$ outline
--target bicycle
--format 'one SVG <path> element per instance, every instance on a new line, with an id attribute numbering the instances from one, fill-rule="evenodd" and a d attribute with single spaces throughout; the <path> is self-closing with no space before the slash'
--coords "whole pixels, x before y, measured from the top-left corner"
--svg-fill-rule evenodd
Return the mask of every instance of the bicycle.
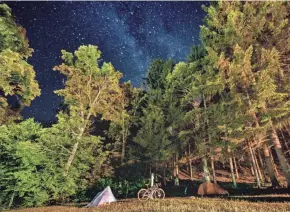
<path id="1" fill-rule="evenodd" d="M 150 199 L 164 199 L 165 197 L 165 191 L 157 186 L 161 184 L 156 184 L 151 187 L 146 189 L 143 189 L 145 188 L 139 190 L 137 196 L 140 201 L 144 201 Z M 148 187 L 148 184 L 145 185 Z"/>

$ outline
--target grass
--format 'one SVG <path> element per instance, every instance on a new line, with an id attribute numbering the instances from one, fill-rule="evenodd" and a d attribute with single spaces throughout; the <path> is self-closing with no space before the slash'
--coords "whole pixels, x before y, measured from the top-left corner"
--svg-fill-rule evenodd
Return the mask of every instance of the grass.
<path id="1" fill-rule="evenodd" d="M 170 211 L 187 212 L 193 211 L 200 212 L 219 212 L 217 211 L 230 212 L 240 211 L 245 212 L 253 211 L 270 212 L 274 211 L 285 212 L 290 212 L 290 197 L 288 202 L 254 202 L 242 200 L 234 200 L 223 198 L 195 198 L 184 197 L 182 198 L 169 198 L 162 200 L 157 201 L 153 201 L 141 202 L 136 199 L 132 199 L 122 200 L 111 204 L 98 207 L 90 208 L 86 208 L 74 206 L 54 206 L 48 207 L 30 208 L 8 211 L 11 212 L 172 212 Z"/>

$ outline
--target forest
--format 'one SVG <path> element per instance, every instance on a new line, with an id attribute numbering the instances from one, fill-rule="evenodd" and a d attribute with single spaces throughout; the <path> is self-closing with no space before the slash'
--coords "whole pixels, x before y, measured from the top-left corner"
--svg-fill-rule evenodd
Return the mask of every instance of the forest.
<path id="1" fill-rule="evenodd" d="M 122 72 L 115 69 L 112 63 L 101 62 L 101 50 L 95 44 L 81 46 L 73 52 L 61 51 L 63 62 L 50 68 L 65 75 L 64 87 L 53 92 L 63 100 L 57 115 L 57 122 L 49 124 L 38 123 L 31 119 L 23 119 L 21 113 L 24 107 L 29 107 L 32 101 L 41 94 L 40 86 L 36 79 L 36 73 L 28 58 L 33 57 L 33 50 L 29 45 L 29 39 L 26 35 L 26 30 L 16 22 L 11 9 L 4 3 L 0 3 L 0 184 L 0 209 L 41 206 L 70 202 L 90 201 L 97 192 L 109 184 L 117 198 L 135 197 L 139 189 L 149 182 L 152 172 L 155 176 L 155 181 L 161 183 L 162 187 L 179 188 L 183 191 L 184 182 L 204 181 L 217 183 L 228 182 L 233 191 L 241 189 L 240 182 L 262 191 L 267 188 L 274 189 L 290 187 L 290 80 L 289 59 L 290 51 L 289 20 L 290 2 L 233 2 L 219 1 L 203 7 L 206 13 L 200 31 L 201 44 L 192 47 L 186 61 L 175 61 L 171 59 L 156 59 L 149 66 L 142 86 L 138 88 L 131 85 L 130 81 L 122 82 Z M 12 98 L 17 99 L 16 103 L 11 103 Z"/>

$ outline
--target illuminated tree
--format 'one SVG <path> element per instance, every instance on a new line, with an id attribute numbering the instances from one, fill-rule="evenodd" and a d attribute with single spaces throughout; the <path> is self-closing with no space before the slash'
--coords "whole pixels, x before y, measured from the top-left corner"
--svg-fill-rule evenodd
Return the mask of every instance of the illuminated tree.
<path id="1" fill-rule="evenodd" d="M 75 125 L 73 133 L 75 135 L 74 144 L 65 167 L 64 175 L 67 175 L 70 167 L 77 152 L 80 143 L 84 135 L 88 134 L 92 123 L 91 122 L 92 117 L 96 117 L 100 115 L 104 120 L 116 120 L 117 118 L 118 111 L 122 96 L 119 79 L 122 77 L 122 74 L 114 69 L 111 63 L 104 63 L 100 68 L 98 63 L 101 53 L 96 46 L 89 45 L 79 47 L 79 49 L 73 53 L 62 51 L 64 63 L 53 68 L 68 77 L 65 84 L 65 88 L 57 91 L 55 93 L 64 98 L 64 102 L 68 105 L 69 111 L 69 115 L 75 120 Z"/>

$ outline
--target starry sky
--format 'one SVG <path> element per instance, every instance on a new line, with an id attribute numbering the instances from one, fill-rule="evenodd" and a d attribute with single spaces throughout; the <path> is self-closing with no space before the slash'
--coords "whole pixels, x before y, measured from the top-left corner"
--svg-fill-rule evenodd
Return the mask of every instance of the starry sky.
<path id="1" fill-rule="evenodd" d="M 34 117 L 37 122 L 50 122 L 55 121 L 56 111 L 62 101 L 53 91 L 64 87 L 64 77 L 51 69 L 61 63 L 61 50 L 74 51 L 81 45 L 97 45 L 102 52 L 103 61 L 112 62 L 115 68 L 123 73 L 123 81 L 130 80 L 135 87 L 139 87 L 142 83 L 142 77 L 146 77 L 146 71 L 152 60 L 157 58 L 166 59 L 172 58 L 176 62 L 186 59 L 192 45 L 200 44 L 199 35 L 200 25 L 205 14 L 200 5 L 208 5 L 208 2 L 85 2 L 78 2 L 70 1 L 66 2 L 6 2 L 11 8 L 17 22 L 27 30 L 27 36 L 30 42 L 30 47 L 34 49 L 33 55 L 28 62 L 33 65 L 36 72 L 36 77 L 41 87 L 41 96 L 36 98 L 29 107 L 25 108 L 22 113 L 24 118 Z"/>

